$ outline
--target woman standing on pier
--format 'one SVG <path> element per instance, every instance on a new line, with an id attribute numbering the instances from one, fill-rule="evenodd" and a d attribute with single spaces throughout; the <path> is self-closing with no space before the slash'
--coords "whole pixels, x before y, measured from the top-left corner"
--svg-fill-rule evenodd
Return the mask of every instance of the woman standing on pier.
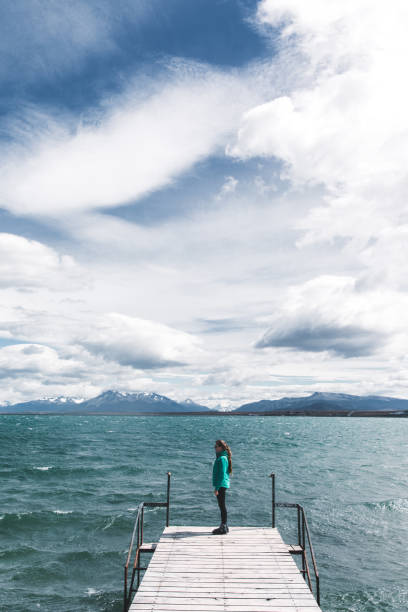
<path id="1" fill-rule="evenodd" d="M 227 524 L 226 493 L 227 488 L 230 486 L 230 480 L 229 476 L 232 472 L 231 450 L 227 443 L 223 440 L 216 440 L 215 445 L 216 458 L 214 462 L 212 480 L 214 488 L 214 493 L 217 499 L 221 514 L 221 523 L 219 528 L 213 530 L 213 535 L 226 534 L 229 530 Z"/>

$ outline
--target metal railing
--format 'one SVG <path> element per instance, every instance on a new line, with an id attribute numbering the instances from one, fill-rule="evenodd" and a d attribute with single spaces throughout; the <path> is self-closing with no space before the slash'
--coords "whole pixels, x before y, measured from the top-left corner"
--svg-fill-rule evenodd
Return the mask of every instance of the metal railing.
<path id="1" fill-rule="evenodd" d="M 156 545 L 152 544 L 147 545 L 143 543 L 144 517 L 145 508 L 166 507 L 166 526 L 169 527 L 170 509 L 170 485 L 171 473 L 167 471 L 167 502 L 143 502 L 139 504 L 135 521 L 126 562 L 124 569 L 124 594 L 123 611 L 127 612 L 131 604 L 132 597 L 139 587 L 140 583 L 140 572 L 148 569 L 140 565 L 142 553 L 153 553 Z M 132 567 L 132 572 L 129 582 L 129 568 Z M 134 551 L 134 558 L 132 563 L 131 559 Z M 134 585 L 136 579 L 136 589 Z"/>
<path id="2" fill-rule="evenodd" d="M 297 520 L 298 542 L 298 546 L 293 548 L 289 551 L 293 554 L 300 554 L 302 557 L 302 567 L 301 571 L 312 593 L 313 593 L 313 588 L 308 555 L 310 556 L 313 568 L 316 593 L 316 601 L 320 606 L 320 581 L 313 547 L 310 535 L 309 527 L 304 509 L 300 504 L 281 502 L 276 502 L 275 491 L 275 475 L 273 472 L 270 476 L 272 480 L 272 527 L 275 528 L 276 516 L 276 507 L 287 508 L 293 508 L 297 509 Z"/>

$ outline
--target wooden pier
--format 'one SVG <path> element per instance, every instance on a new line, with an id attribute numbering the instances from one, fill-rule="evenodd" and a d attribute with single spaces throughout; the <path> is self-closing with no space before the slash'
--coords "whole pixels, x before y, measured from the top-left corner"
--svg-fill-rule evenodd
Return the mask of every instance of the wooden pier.
<path id="1" fill-rule="evenodd" d="M 227 535 L 212 535 L 210 527 L 171 526 L 165 528 L 130 607 L 130 612 L 223 612 L 316 612 L 321 610 L 292 557 L 293 548 L 284 543 L 277 529 L 265 527 L 231 527 Z"/>

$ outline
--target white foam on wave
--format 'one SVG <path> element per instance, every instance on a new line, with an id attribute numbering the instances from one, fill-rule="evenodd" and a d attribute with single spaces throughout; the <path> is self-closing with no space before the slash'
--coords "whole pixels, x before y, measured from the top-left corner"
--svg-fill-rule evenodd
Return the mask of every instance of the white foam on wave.
<path id="1" fill-rule="evenodd" d="M 74 511 L 68 511 L 58 510 L 59 509 L 51 511 L 56 514 L 67 515 L 65 514 L 70 514 Z"/>
<path id="2" fill-rule="evenodd" d="M 116 518 L 114 515 L 103 528 L 102 530 L 104 531 L 108 529 L 115 523 Z"/>
<path id="3" fill-rule="evenodd" d="M 52 469 L 53 466 L 34 466 L 34 469 L 42 471 L 49 471 L 47 470 Z"/>
<path id="4" fill-rule="evenodd" d="M 102 591 L 92 588 L 88 588 L 86 592 L 87 595 L 89 596 L 98 594 Z"/>

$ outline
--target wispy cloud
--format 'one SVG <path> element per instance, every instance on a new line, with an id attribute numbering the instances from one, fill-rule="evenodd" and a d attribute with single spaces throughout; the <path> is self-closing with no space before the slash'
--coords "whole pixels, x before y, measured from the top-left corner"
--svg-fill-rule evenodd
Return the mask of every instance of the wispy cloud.
<path id="1" fill-rule="evenodd" d="M 52 79 L 71 72 L 78 72 L 87 61 L 97 54 L 107 55 L 117 51 L 117 31 L 126 23 L 135 23 L 142 22 L 149 17 L 155 4 L 154 0 L 139 0 L 135 3 L 128 0 L 121 0 L 120 5 L 112 3 L 108 0 L 73 0 L 69 2 L 55 2 L 51 0 L 18 0 L 14 2 L 2 3 L 0 29 L 0 72 L 0 82 L 19 82 L 22 88 L 30 82 Z"/>
<path id="2" fill-rule="evenodd" d="M 225 179 L 224 184 L 223 184 L 217 197 L 217 199 L 221 199 L 235 192 L 238 184 L 240 182 L 233 176 L 226 176 Z"/>
<path id="3" fill-rule="evenodd" d="M 39 214 L 53 216 L 62 216 L 75 211 L 113 206 L 133 201 L 154 190 L 164 187 L 197 162 L 219 150 L 238 123 L 242 111 L 250 106 L 260 94 L 252 92 L 248 81 L 201 66 L 175 63 L 170 73 L 155 87 L 155 92 L 142 99 L 137 86 L 130 89 L 99 116 L 96 123 L 61 124 L 54 118 L 48 123 L 43 116 L 37 124 L 30 122 L 30 138 L 3 147 L 4 164 L 0 174 L 0 197 L 4 208 L 19 214 Z"/>
<path id="4" fill-rule="evenodd" d="M 122 52 L 117 34 L 125 20 L 149 19 L 152 3 L 124 2 L 71 2 L 56 16 L 56 3 L 39 3 L 49 9 L 41 47 L 38 21 L 24 41 L 38 3 L 28 1 L 16 50 L 23 89 L 31 77 L 39 92 L 48 78 L 62 94 L 75 70 L 89 69 L 96 54 L 102 72 L 90 74 L 94 108 L 79 112 L 77 106 L 58 105 L 58 97 L 29 106 L 23 95 L 17 112 L 2 119 L 0 202 L 9 233 L 0 235 L 1 275 L 0 335 L 6 351 L 0 355 L 2 390 L 10 398 L 58 393 L 90 396 L 111 386 L 158 391 L 182 399 L 186 394 L 204 403 L 226 404 L 317 390 L 407 394 L 407 222 L 406 211 L 407 187 L 405 161 L 408 150 L 404 64 L 407 47 L 405 26 L 408 8 L 398 0 L 391 9 L 378 1 L 262 0 L 255 18 L 263 37 L 272 32 L 274 50 L 268 60 L 232 70 L 167 57 L 160 67 L 145 54 L 146 65 L 126 64 L 125 74 L 118 74 L 102 58 Z M 112 96 L 112 80 L 127 84 Z M 0 78 L 20 78 L 0 69 Z M 117 10 L 117 22 L 109 17 Z"/>

